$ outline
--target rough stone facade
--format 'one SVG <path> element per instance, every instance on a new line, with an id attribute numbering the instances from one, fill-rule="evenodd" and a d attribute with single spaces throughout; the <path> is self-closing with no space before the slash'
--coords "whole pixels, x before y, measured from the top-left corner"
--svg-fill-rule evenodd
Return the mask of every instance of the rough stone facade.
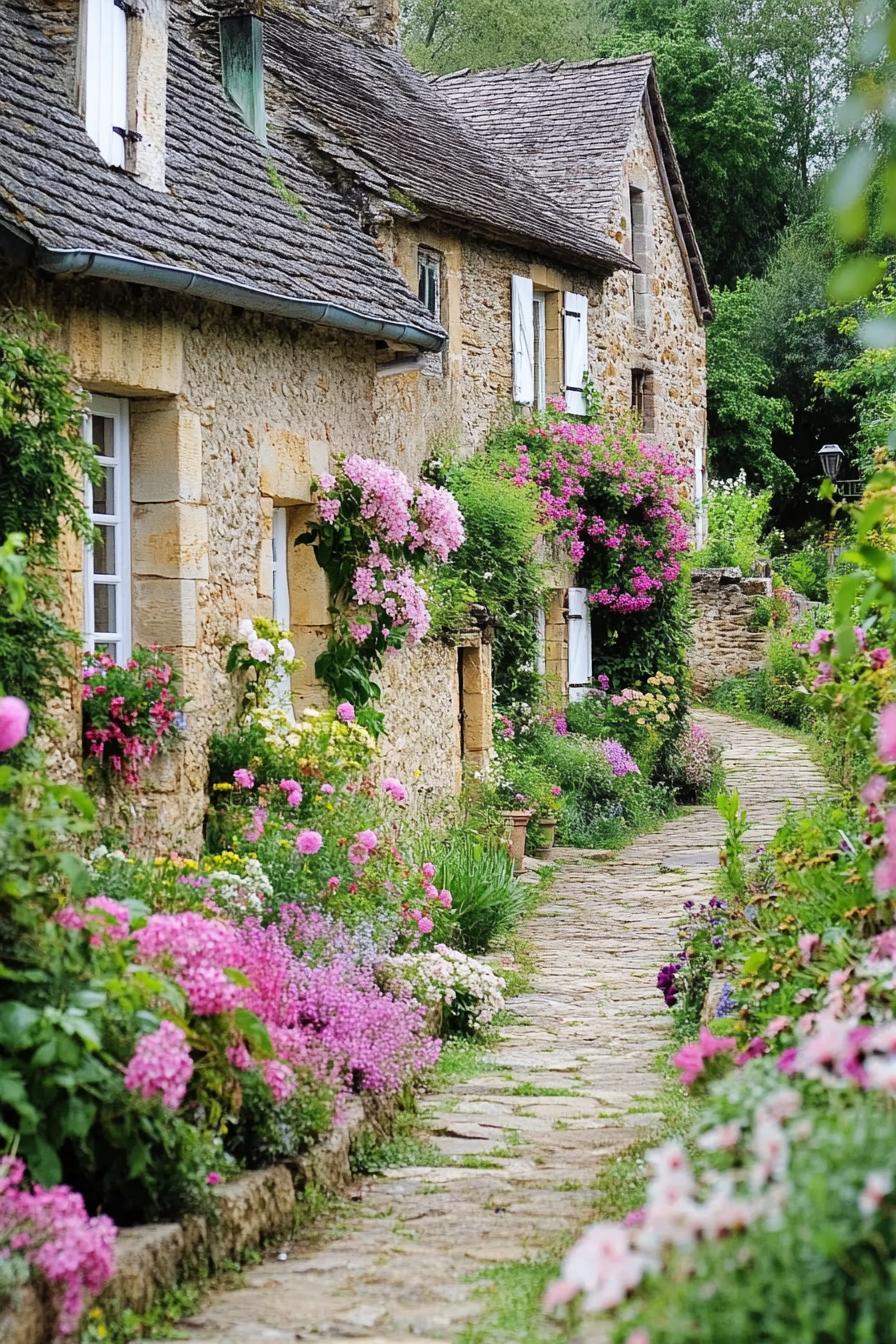
<path id="1" fill-rule="evenodd" d="M 610 237 L 631 253 L 633 228 L 629 216 L 629 184 L 641 191 L 647 219 L 636 244 L 647 273 L 641 277 L 619 271 L 604 279 L 587 272 L 547 265 L 538 256 L 461 234 L 428 220 L 418 224 L 399 211 L 379 233 L 380 246 L 415 289 L 419 248 L 436 252 L 441 260 L 440 320 L 448 333 L 447 349 L 438 357 L 424 356 L 424 371 L 378 376 L 376 390 L 377 441 L 384 453 L 396 453 L 405 467 L 448 448 L 466 455 L 481 448 L 490 429 L 512 418 L 512 369 L 511 278 L 526 275 L 546 296 L 547 394 L 558 395 L 563 392 L 561 306 L 567 290 L 588 298 L 589 371 L 608 411 L 619 413 L 632 409 L 632 369 L 644 370 L 648 377 L 644 434 L 675 449 L 681 460 L 703 470 L 706 428 L 705 371 L 705 330 L 692 302 L 687 271 L 643 114 L 638 119 L 618 189 Z M 639 304 L 636 322 L 635 288 L 646 290 L 647 302 Z"/>
<path id="2" fill-rule="evenodd" d="M 772 597 L 772 578 L 764 576 L 744 577 L 738 568 L 694 569 L 691 576 L 694 616 L 693 643 L 690 659 L 694 690 L 703 695 L 727 678 L 760 669 L 764 662 L 770 638 L 769 628 L 753 628 L 751 623 L 758 600 Z"/>
<path id="3" fill-rule="evenodd" d="M 294 677 L 294 704 L 322 703 L 325 696 L 313 678 L 313 663 L 328 634 L 328 585 L 309 548 L 291 545 L 308 519 L 311 475 L 327 468 L 338 453 L 374 451 L 397 462 L 400 455 L 376 443 L 370 416 L 375 381 L 374 345 L 364 339 L 98 282 L 63 283 L 20 278 L 10 289 L 11 302 L 47 313 L 58 325 L 58 342 L 72 360 L 75 375 L 87 390 L 128 399 L 130 427 L 133 642 L 157 645 L 181 668 L 190 705 L 184 743 L 152 765 L 138 803 L 128 796 L 105 810 L 107 823 L 128 830 L 133 846 L 146 851 L 173 846 L 188 853 L 199 845 L 205 804 L 207 739 L 231 724 L 238 706 L 238 686 L 223 669 L 241 618 L 272 614 L 272 509 L 287 509 L 291 633 L 304 666 Z M 436 791 L 454 791 L 460 778 L 456 649 L 435 643 L 404 654 L 385 673 L 387 725 L 382 771 L 422 780 Z M 51 768 L 59 776 L 78 778 L 81 766 L 80 700 L 75 684 L 60 694 L 57 735 L 51 746 Z M 83 549 L 71 540 L 62 550 L 65 620 L 77 630 L 83 620 Z M 404 454 L 403 465 L 412 470 L 417 459 Z"/>

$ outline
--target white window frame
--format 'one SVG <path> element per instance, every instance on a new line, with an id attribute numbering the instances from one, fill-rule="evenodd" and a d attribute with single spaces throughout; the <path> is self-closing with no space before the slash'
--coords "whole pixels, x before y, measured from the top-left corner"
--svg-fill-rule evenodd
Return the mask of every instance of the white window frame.
<path id="1" fill-rule="evenodd" d="M 530 277 L 514 275 L 511 280 L 512 373 L 512 400 L 521 405 L 532 405 L 534 398 L 534 290 L 533 283 Z"/>
<path id="2" fill-rule="evenodd" d="M 114 469 L 113 513 L 99 514 L 94 509 L 93 488 L 89 479 L 85 486 L 85 503 L 93 524 L 113 528 L 114 556 L 114 574 L 96 575 L 94 571 L 94 546 L 87 543 L 84 552 L 84 648 L 93 652 L 97 645 L 116 644 L 116 662 L 123 664 L 132 654 L 130 445 L 129 440 L 129 405 L 126 399 L 92 395 L 84 422 L 84 438 L 92 446 L 92 420 L 94 416 L 111 420 L 113 424 L 113 449 L 110 455 L 97 455 L 97 462 Z M 96 630 L 94 584 L 115 588 L 116 628 L 113 632 Z"/>
<path id="3" fill-rule="evenodd" d="M 532 305 L 533 309 L 533 370 L 534 392 L 533 405 L 540 410 L 545 410 L 547 402 L 547 357 L 546 294 L 542 291 L 533 291 Z"/>
<path id="4" fill-rule="evenodd" d="M 288 576 L 288 509 L 282 506 L 274 506 L 272 513 L 271 551 L 272 597 L 272 616 L 283 628 L 291 639 L 291 611 Z M 293 712 L 291 677 L 284 672 L 271 686 L 276 704 L 292 718 Z"/>
<path id="5" fill-rule="evenodd" d="M 591 610 L 588 600 L 588 589 L 581 587 L 570 587 L 567 593 L 568 669 L 568 699 L 573 703 L 585 699 L 592 686 L 592 655 Z"/>
<path id="6" fill-rule="evenodd" d="M 563 315 L 564 355 L 564 395 L 568 413 L 583 416 L 587 414 L 587 404 L 585 394 L 585 384 L 589 369 L 588 328 L 588 297 L 565 291 Z"/>
<path id="7" fill-rule="evenodd" d="M 124 167 L 126 155 L 125 139 L 115 128 L 125 131 L 129 130 L 128 102 L 128 18 L 125 10 L 113 0 L 81 0 L 82 51 L 81 76 L 83 114 L 88 135 L 97 145 L 103 158 L 110 166 Z"/>

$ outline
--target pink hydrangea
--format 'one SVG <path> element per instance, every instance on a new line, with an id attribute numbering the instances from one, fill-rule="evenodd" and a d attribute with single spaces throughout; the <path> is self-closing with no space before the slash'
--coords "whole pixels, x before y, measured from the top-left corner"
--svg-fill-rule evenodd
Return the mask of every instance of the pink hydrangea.
<path id="1" fill-rule="evenodd" d="M 310 829 L 305 829 L 300 832 L 295 841 L 295 848 L 301 855 L 310 856 L 319 852 L 323 845 L 323 837 L 320 832 Z"/>
<path id="2" fill-rule="evenodd" d="M 127 1088 L 148 1099 L 158 1096 L 166 1107 L 175 1110 L 180 1106 L 193 1072 L 193 1064 L 184 1031 L 166 1018 L 155 1032 L 140 1037 L 125 1072 L 124 1081 Z"/>
<path id="3" fill-rule="evenodd" d="M 92 934 L 90 941 L 94 946 L 100 946 L 105 938 L 115 941 L 121 941 L 129 936 L 130 912 L 125 904 L 103 895 L 99 895 L 88 900 L 85 905 L 86 912 L 95 912 L 97 917 L 90 921 L 92 927 L 98 931 Z"/>

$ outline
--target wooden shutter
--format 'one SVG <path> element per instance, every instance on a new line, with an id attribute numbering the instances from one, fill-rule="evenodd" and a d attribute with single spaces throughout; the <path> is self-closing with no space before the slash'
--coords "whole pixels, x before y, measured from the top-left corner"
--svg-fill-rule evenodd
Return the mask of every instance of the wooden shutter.
<path id="1" fill-rule="evenodd" d="M 587 410 L 584 393 L 584 384 L 588 369 L 588 300 L 583 296 L 567 292 L 564 296 L 564 393 L 568 411 L 576 415 L 584 415 Z"/>
<path id="2" fill-rule="evenodd" d="M 85 0 L 82 11 L 84 28 L 82 77 L 84 117 L 87 131 L 108 164 L 121 167 L 125 161 L 125 141 L 113 128 L 128 129 L 127 83 L 127 17 L 125 11 L 112 0 Z"/>
<path id="3" fill-rule="evenodd" d="M 584 699 L 591 684 L 592 672 L 591 621 L 590 607 L 587 601 L 587 588 L 569 588 L 568 593 L 568 670 L 569 698 L 571 702 Z"/>
<path id="4" fill-rule="evenodd" d="M 533 284 L 528 277 L 512 276 L 513 400 L 518 404 L 532 405 L 535 393 L 534 354 Z"/>

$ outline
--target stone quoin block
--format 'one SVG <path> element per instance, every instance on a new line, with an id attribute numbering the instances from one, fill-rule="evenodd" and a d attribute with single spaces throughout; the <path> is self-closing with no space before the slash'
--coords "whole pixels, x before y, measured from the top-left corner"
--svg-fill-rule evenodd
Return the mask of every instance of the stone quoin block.
<path id="1" fill-rule="evenodd" d="M 209 578 L 208 529 L 207 509 L 203 505 L 175 502 L 137 505 L 132 510 L 132 565 L 135 576 L 198 580 Z"/>
<path id="2" fill-rule="evenodd" d="M 133 402 L 130 415 L 131 453 L 131 492 L 134 503 L 169 502 L 178 500 L 188 503 L 202 502 L 202 435 L 200 417 L 172 399 Z"/>

